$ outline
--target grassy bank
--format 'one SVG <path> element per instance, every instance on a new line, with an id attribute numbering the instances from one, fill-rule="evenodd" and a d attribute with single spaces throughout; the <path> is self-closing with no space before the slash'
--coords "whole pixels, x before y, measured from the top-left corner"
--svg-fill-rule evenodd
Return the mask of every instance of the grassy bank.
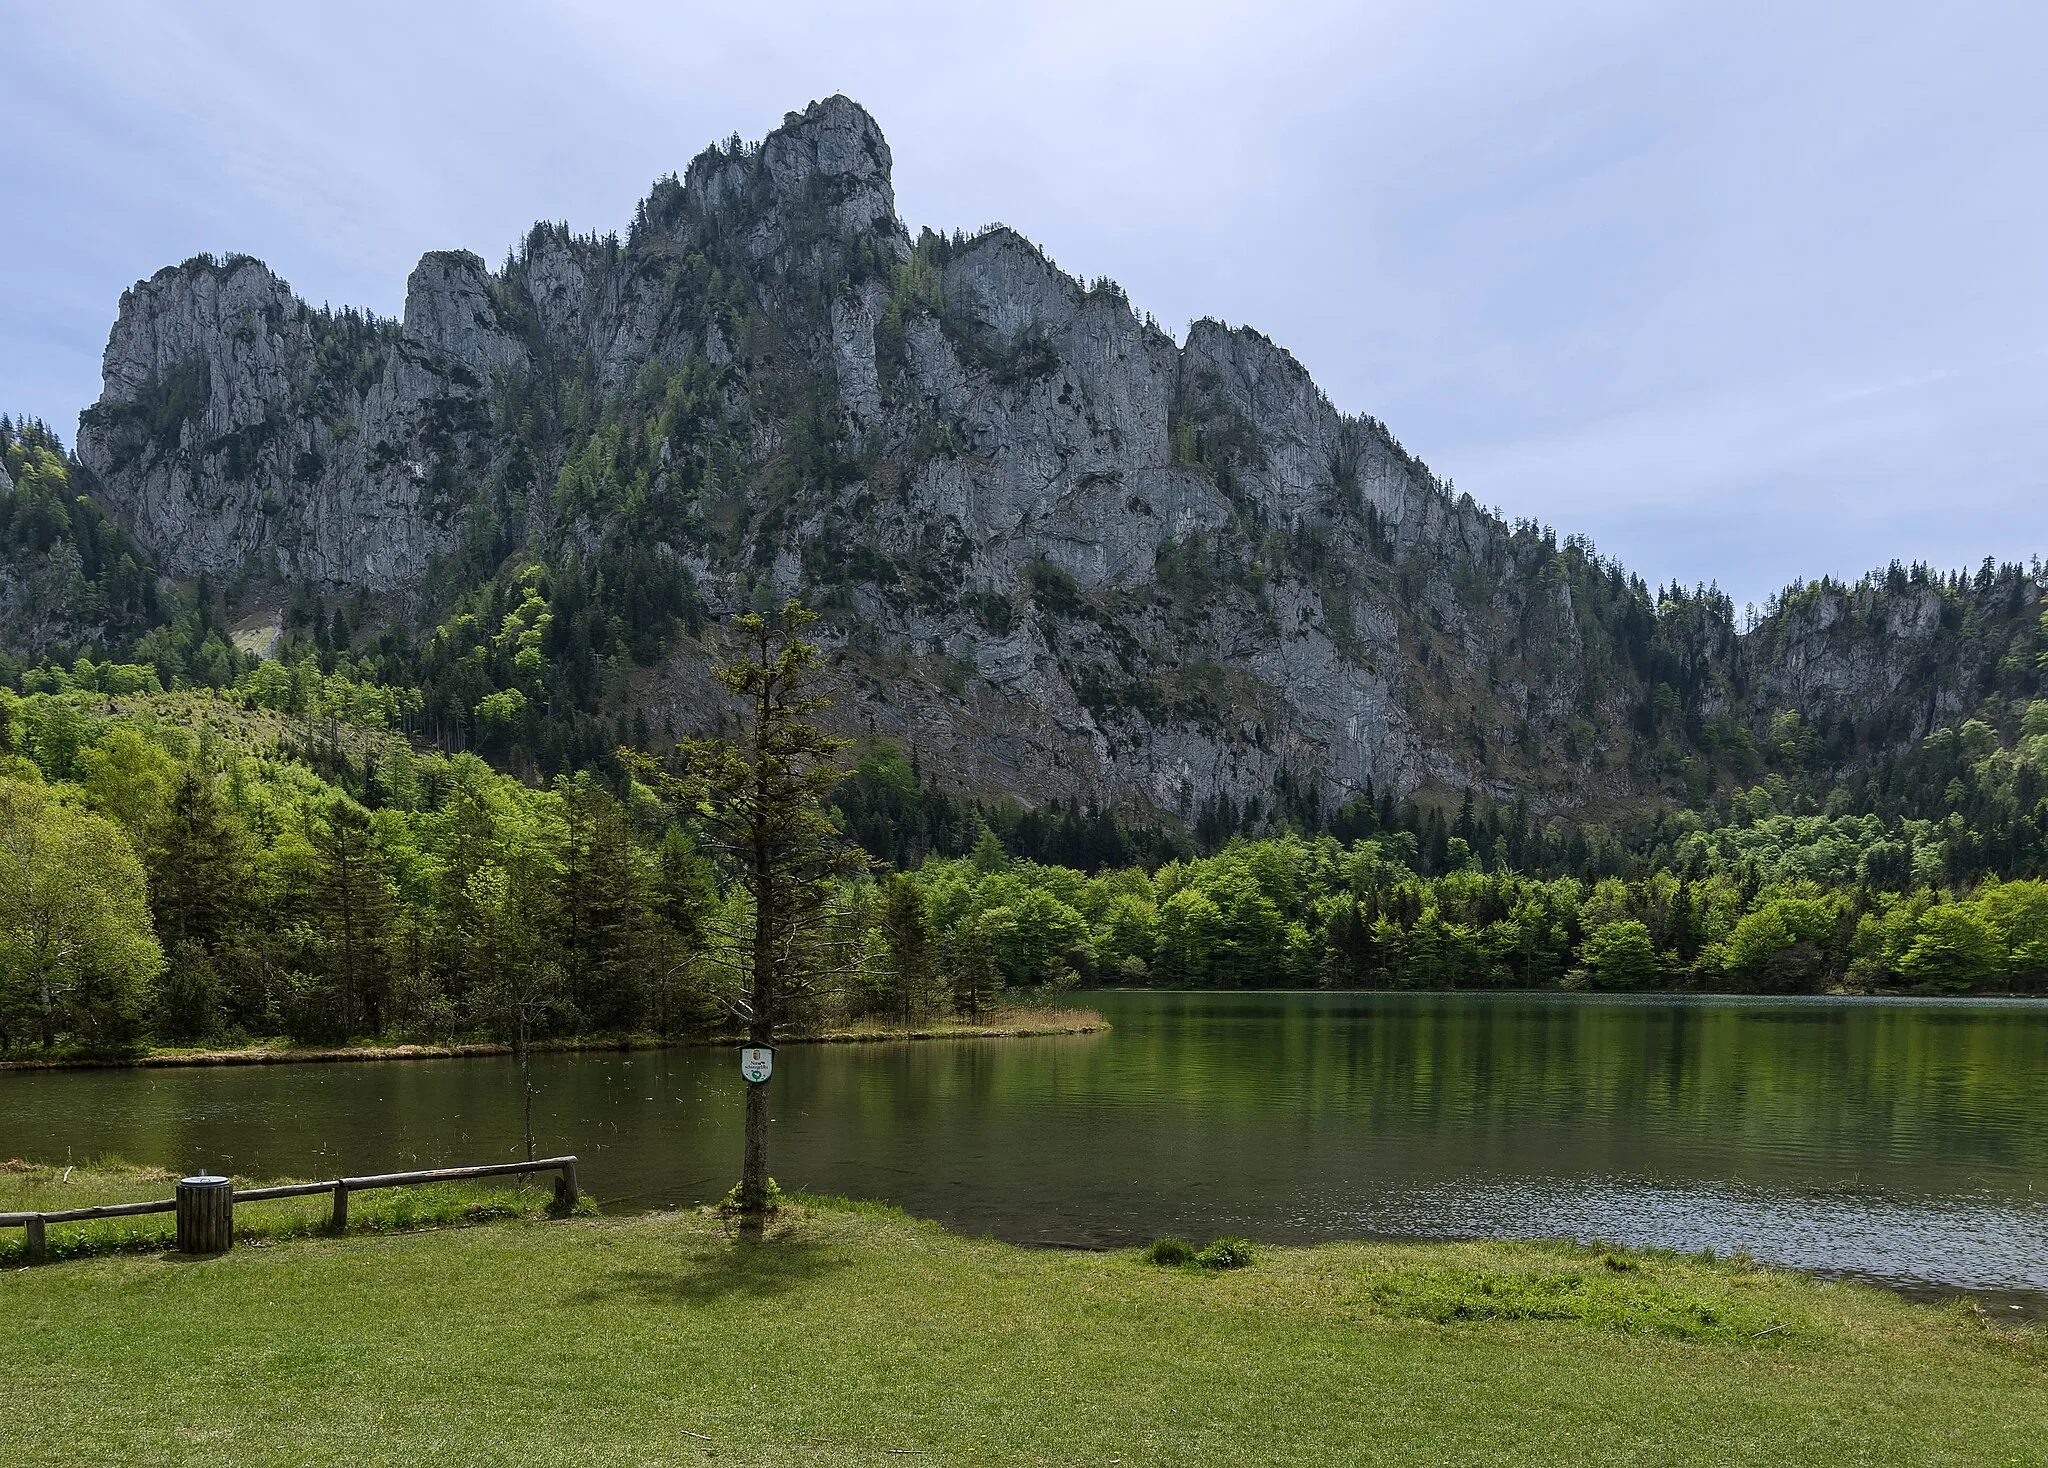
<path id="1" fill-rule="evenodd" d="M 547 1216 L 553 1200 L 549 1178 L 520 1184 L 515 1180 L 444 1184 L 354 1194 L 349 1215 L 351 1233 L 383 1233 Z M 110 1204 L 170 1198 L 175 1192 L 175 1175 L 164 1169 L 102 1159 L 84 1167 L 35 1165 L 12 1159 L 0 1164 L 0 1212 L 53 1212 Z M 53 1262 L 113 1253 L 161 1253 L 174 1247 L 175 1220 L 170 1213 L 49 1225 L 46 1251 Z M 330 1234 L 332 1204 L 328 1196 L 313 1196 L 239 1204 L 234 1211 L 238 1241 L 257 1246 Z M 0 1270 L 26 1263 L 26 1237 L 19 1228 L 0 1229 Z M 238 1178 L 243 1187 L 258 1183 Z"/>
<path id="2" fill-rule="evenodd" d="M 1914 1306 L 1877 1291 L 1720 1262 L 1532 1245 L 1355 1245 L 1261 1250 L 1251 1266 L 1223 1272 L 966 1240 L 882 1208 L 814 1202 L 789 1209 L 761 1242 L 741 1242 L 706 1214 L 502 1223 L 440 1232 L 290 1240 L 200 1262 L 128 1253 L 0 1274 L 0 1379 L 8 1383 L 10 1461 L 591 1463 L 1438 1464 L 2043 1463 L 2048 1451 L 2048 1347 L 2038 1331 L 1989 1327 L 1968 1309 Z"/>
<path id="3" fill-rule="evenodd" d="M 0 1070 L 23 1069 L 218 1066 L 455 1058 L 512 1054 L 512 1046 L 498 1042 L 398 1043 L 367 1041 L 335 1046 L 299 1046 L 277 1037 L 234 1046 L 147 1046 L 116 1054 L 58 1050 L 52 1054 L 24 1048 L 0 1057 Z M 991 1010 L 976 1021 L 947 1015 L 906 1025 L 871 1019 L 785 1037 L 778 1043 L 788 1045 L 943 1039 L 1006 1038 L 1091 1033 L 1108 1029 L 1107 1021 L 1095 1011 L 1052 1007 L 1008 1007 Z M 635 1033 L 534 1042 L 534 1052 L 627 1051 L 743 1044 L 739 1034 L 682 1041 Z"/>

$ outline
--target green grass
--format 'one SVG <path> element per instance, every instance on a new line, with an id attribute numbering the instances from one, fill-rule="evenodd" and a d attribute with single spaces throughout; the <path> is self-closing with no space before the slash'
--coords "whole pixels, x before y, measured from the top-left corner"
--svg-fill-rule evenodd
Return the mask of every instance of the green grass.
<path id="1" fill-rule="evenodd" d="M 701 1212 L 558 1221 L 530 1217 L 466 1229 L 271 1242 L 208 1260 L 124 1253 L 0 1273 L 0 1382 L 5 1382 L 7 1462 L 597 1464 L 2040 1464 L 2048 1460 L 2048 1346 L 2038 1330 L 1987 1326 L 1976 1314 L 1726 1261 L 1516 1244 L 1264 1246 L 1240 1269 L 1156 1268 L 1137 1250 L 1099 1256 L 963 1239 L 885 1208 L 812 1198 L 791 1205 L 758 1241 Z"/>
<path id="2" fill-rule="evenodd" d="M 349 1232 L 381 1233 L 545 1216 L 552 1204 L 552 1187 L 545 1181 L 524 1187 L 481 1184 L 441 1184 L 354 1193 L 350 1198 Z M 108 1158 L 80 1167 L 30 1166 L 17 1161 L 0 1164 L 0 1213 L 23 1211 L 53 1212 L 105 1204 L 168 1198 L 175 1193 L 175 1176 L 167 1171 Z M 174 1248 L 175 1220 L 170 1213 L 48 1225 L 45 1255 L 53 1261 L 124 1252 L 162 1252 Z M 238 1204 L 235 1211 L 237 1241 L 258 1244 L 331 1234 L 331 1199 L 323 1194 L 306 1197 Z M 0 1269 L 26 1265 L 26 1239 L 22 1229 L 0 1229 Z M 582 1211 L 594 1211 L 585 1199 Z M 246 1187 L 258 1182 L 238 1179 Z"/>

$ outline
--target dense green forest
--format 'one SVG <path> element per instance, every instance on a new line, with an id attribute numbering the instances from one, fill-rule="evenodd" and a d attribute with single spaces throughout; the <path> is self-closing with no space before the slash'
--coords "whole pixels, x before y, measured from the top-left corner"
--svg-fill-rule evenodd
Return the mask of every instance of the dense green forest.
<path id="1" fill-rule="evenodd" d="M 0 1048 L 87 1047 L 287 1035 L 297 1041 L 641 1032 L 683 1038 L 730 1032 L 712 934 L 744 926 L 740 891 L 698 853 L 690 812 L 668 809 L 637 781 L 587 772 L 522 782 L 471 754 L 424 752 L 402 734 L 408 696 L 308 661 L 248 666 L 225 688 L 164 690 L 152 665 L 90 662 L 28 670 L 0 707 Z M 1231 837 L 1201 855 L 1191 833 L 1130 832 L 1101 813 L 960 802 L 920 784 L 900 752 L 871 748 L 841 787 L 840 820 L 885 859 L 843 886 L 826 916 L 866 959 L 799 1024 L 857 1015 L 912 1017 L 988 1004 L 997 990 L 1112 983 L 1174 986 L 1999 991 L 2048 988 L 2048 911 L 2038 794 L 2048 765 L 2048 704 L 2032 703 L 2003 734 L 1979 720 L 1926 741 L 1906 790 L 1946 783 L 1941 817 L 1817 811 L 1780 775 L 1734 797 L 1725 812 L 1664 813 L 1636 844 L 1484 803 L 1445 808 L 1363 802 L 1343 818 L 1371 829 Z M 947 850 L 893 865 L 885 858 L 938 829 Z"/>

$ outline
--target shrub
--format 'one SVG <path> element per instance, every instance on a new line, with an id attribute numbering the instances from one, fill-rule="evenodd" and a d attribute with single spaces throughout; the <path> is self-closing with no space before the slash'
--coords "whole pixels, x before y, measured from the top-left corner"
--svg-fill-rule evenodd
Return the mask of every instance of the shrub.
<path id="1" fill-rule="evenodd" d="M 767 1179 L 763 1202 L 763 1212 L 777 1212 L 787 1196 L 773 1177 Z M 742 1195 L 743 1183 L 736 1183 L 717 1206 L 721 1213 L 734 1213 L 745 1211 Z"/>
<path id="2" fill-rule="evenodd" d="M 1177 1238 L 1166 1237 L 1154 1241 L 1144 1252 L 1143 1257 L 1147 1263 L 1164 1266 L 1184 1266 L 1194 1262 L 1197 1253 L 1190 1244 Z"/>
<path id="3" fill-rule="evenodd" d="M 1219 1238 L 1195 1255 L 1194 1262 L 1205 1269 L 1221 1270 L 1245 1267 L 1255 1262 L 1256 1254 L 1249 1240 L 1233 1236 Z"/>

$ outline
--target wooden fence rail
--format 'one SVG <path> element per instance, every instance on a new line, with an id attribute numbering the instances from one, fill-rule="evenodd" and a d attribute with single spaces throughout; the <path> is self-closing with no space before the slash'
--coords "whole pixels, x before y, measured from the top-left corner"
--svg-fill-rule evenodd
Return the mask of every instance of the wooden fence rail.
<path id="1" fill-rule="evenodd" d="M 226 1187 L 227 1205 L 326 1194 L 333 1199 L 332 1226 L 339 1232 L 347 1227 L 349 1195 L 359 1191 L 509 1175 L 556 1171 L 555 1200 L 563 1208 L 573 1207 L 579 1198 L 576 1156 L 564 1156 L 541 1160 L 338 1178 L 328 1181 L 288 1184 L 238 1191 Z M 0 1213 L 0 1228 L 25 1228 L 28 1263 L 42 1263 L 47 1253 L 47 1225 L 169 1212 L 180 1214 L 181 1238 L 186 1237 L 186 1214 L 200 1206 L 198 1199 L 209 1192 L 216 1200 L 222 1190 L 191 1188 L 181 1182 L 177 1198 L 42 1212 Z"/>

